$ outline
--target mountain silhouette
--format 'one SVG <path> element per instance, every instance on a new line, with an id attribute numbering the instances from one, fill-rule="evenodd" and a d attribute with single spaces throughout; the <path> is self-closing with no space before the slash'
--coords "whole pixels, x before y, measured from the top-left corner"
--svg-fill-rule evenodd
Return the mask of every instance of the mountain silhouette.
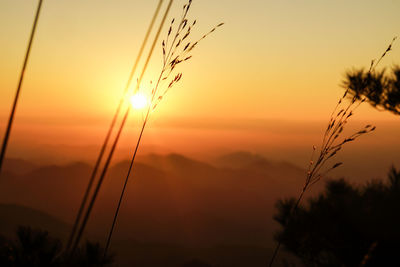
<path id="1" fill-rule="evenodd" d="M 213 162 L 216 166 L 224 168 L 238 169 L 242 169 L 251 167 L 253 165 L 271 165 L 269 161 L 260 155 L 245 151 L 239 151 L 227 154 L 226 154 L 219 157 Z"/>
<path id="2" fill-rule="evenodd" d="M 13 236 L 18 226 L 28 225 L 34 228 L 46 229 L 51 235 L 56 236 L 64 239 L 69 232 L 70 226 L 64 222 L 55 217 L 41 211 L 27 207 L 13 204 L 0 204 L 0 213 L 4 216 L 0 222 L 0 234 L 10 237 L 14 237 Z"/>
<path id="3" fill-rule="evenodd" d="M 35 164 L 26 160 L 20 159 L 15 159 L 11 158 L 13 159 L 5 159 L 3 171 L 13 173 L 17 175 L 22 175 L 27 173 L 37 168 L 38 166 Z"/>
<path id="4" fill-rule="evenodd" d="M 275 200 L 298 194 L 304 181 L 305 171 L 289 163 L 275 163 L 257 155 L 240 152 L 223 156 L 213 164 L 199 161 L 177 154 L 160 155 L 154 154 L 139 156 L 134 166 L 133 173 L 130 178 L 125 198 L 121 208 L 113 241 L 119 253 L 129 255 L 129 248 L 119 245 L 125 242 L 160 244 L 174 244 L 181 247 L 213 247 L 217 246 L 240 247 L 272 247 L 273 233 L 278 226 L 272 219 Z M 0 180 L 0 203 L 13 203 L 37 209 L 55 216 L 68 223 L 72 223 L 88 181 L 93 166 L 79 162 L 60 166 L 55 165 L 41 166 L 20 175 L 8 172 L 3 174 Z M 104 240 L 112 221 L 113 214 L 129 164 L 128 160 L 115 163 L 110 169 L 102 187 L 87 229 L 87 237 Z"/>

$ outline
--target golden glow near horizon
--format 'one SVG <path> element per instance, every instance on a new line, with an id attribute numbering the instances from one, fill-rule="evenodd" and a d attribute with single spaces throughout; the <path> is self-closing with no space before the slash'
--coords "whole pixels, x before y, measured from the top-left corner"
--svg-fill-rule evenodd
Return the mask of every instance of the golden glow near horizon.
<path id="1" fill-rule="evenodd" d="M 136 109 L 143 109 L 147 107 L 148 107 L 150 102 L 148 97 L 144 94 L 140 92 L 138 92 L 136 93 L 130 97 L 130 102 L 133 108 Z"/>
<path id="2" fill-rule="evenodd" d="M 200 43 L 193 51 L 193 59 L 176 67 L 184 76 L 170 92 L 151 118 L 144 142 L 151 146 L 155 144 L 163 152 L 229 151 L 240 150 L 271 151 L 271 157 L 286 159 L 286 155 L 295 147 L 306 147 L 304 157 L 299 156 L 301 167 L 307 164 L 301 160 L 308 158 L 312 145 L 320 142 L 320 137 L 333 108 L 345 90 L 339 86 L 344 73 L 351 68 L 369 67 L 370 61 L 380 56 L 395 35 L 400 37 L 400 1 L 388 0 L 338 0 L 334 1 L 308 0 L 293 1 L 289 0 L 194 0 L 189 18 L 198 20 L 190 35 L 196 39 L 222 21 L 226 24 Z M 9 155 L 17 157 L 29 154 L 25 148 L 30 146 L 34 160 L 48 157 L 42 145 L 51 144 L 50 151 L 56 151 L 53 145 L 62 144 L 64 149 L 57 152 L 63 159 L 77 151 L 70 145 L 97 148 L 101 144 L 120 100 L 158 0 L 58 0 L 44 1 L 23 84 L 9 146 Z M 2 138 L 12 103 L 38 1 L 14 0 L 0 0 L 0 110 L 0 138 Z M 399 118 L 387 112 L 379 112 L 368 105 L 361 105 L 354 119 L 377 126 L 377 132 L 360 140 L 356 145 L 363 148 L 362 155 L 372 155 L 373 165 L 379 165 L 375 159 L 387 159 L 389 163 L 396 157 L 399 131 L 386 125 L 398 125 Z M 181 15 L 182 5 L 188 0 L 175 0 L 142 82 L 146 84 L 157 79 L 163 62 L 161 42 L 167 35 L 170 20 Z M 128 126 L 121 138 L 121 147 L 131 147 L 132 138 L 142 123 L 142 110 L 131 110 Z M 389 53 L 381 62 L 380 67 L 389 67 L 400 63 L 400 38 Z M 133 81 L 137 80 L 149 50 L 147 46 Z M 143 107 L 143 97 L 133 100 L 135 107 Z M 131 105 L 129 95 L 124 104 Z M 350 157 L 356 161 L 362 160 L 357 157 Z M 148 39 L 153 40 L 154 31 Z"/>
<path id="3" fill-rule="evenodd" d="M 313 0 L 292 1 L 230 0 L 194 0 L 189 18 L 198 20 L 192 32 L 193 38 L 200 37 L 220 22 L 225 22 L 224 26 L 200 43 L 193 52 L 193 60 L 178 67 L 183 73 L 183 78 L 168 95 L 157 117 L 213 118 L 217 116 L 228 119 L 240 118 L 261 119 L 325 120 L 344 91 L 339 85 L 345 71 L 354 67 L 368 67 L 371 60 L 380 56 L 394 36 L 399 36 L 400 15 L 400 1 L 386 0 L 323 1 Z M 39 120 L 53 116 L 62 121 L 67 117 L 103 118 L 107 120 L 115 110 L 150 20 L 158 1 L 120 0 L 111 1 L 99 0 L 60 0 L 44 2 L 24 81 L 16 116 L 16 128 L 20 118 L 28 117 Z M 0 117 L 7 118 L 15 92 L 16 85 L 31 28 L 37 1 L 13 0 L 1 0 L 0 5 L 0 109 Z M 162 54 L 161 41 L 169 30 L 166 24 L 155 49 L 143 82 L 156 79 L 162 64 Z M 358 118 L 395 119 L 393 115 L 375 110 L 366 104 L 358 114 Z M 390 68 L 393 64 L 400 64 L 400 39 L 393 45 L 393 49 L 379 65 Z M 175 0 L 168 20 L 180 16 L 181 8 L 186 1 Z M 139 63 L 136 79 L 143 63 Z"/>

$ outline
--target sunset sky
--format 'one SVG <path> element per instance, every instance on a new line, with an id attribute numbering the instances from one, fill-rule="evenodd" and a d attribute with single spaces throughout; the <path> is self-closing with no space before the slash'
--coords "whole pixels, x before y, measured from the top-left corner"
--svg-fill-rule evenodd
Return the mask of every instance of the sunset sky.
<path id="1" fill-rule="evenodd" d="M 400 2 L 393 0 L 322 1 L 200 0 L 194 0 L 189 18 L 198 20 L 192 37 L 196 39 L 220 22 L 226 23 L 200 44 L 193 53 L 193 59 L 179 68 L 183 73 L 183 79 L 168 95 L 153 117 L 150 126 L 162 128 L 157 135 L 148 134 L 148 140 L 164 140 L 169 143 L 178 136 L 181 142 L 190 142 L 194 136 L 208 144 L 224 139 L 227 147 L 237 143 L 242 150 L 247 147 L 249 140 L 257 140 L 267 146 L 268 142 L 259 141 L 269 139 L 287 145 L 288 141 L 309 147 L 321 133 L 320 125 L 326 121 L 338 99 L 344 92 L 340 85 L 344 72 L 354 67 L 368 67 L 371 59 L 379 57 L 393 38 L 400 33 Z M 15 153 L 18 140 L 28 140 L 32 143 L 75 145 L 100 145 L 108 124 L 115 109 L 150 20 L 158 1 L 104 0 L 65 0 L 45 1 L 43 7 L 23 86 L 10 145 L 10 153 Z M 14 0 L 0 0 L 0 129 L 2 133 L 12 102 L 36 7 L 38 1 Z M 391 114 L 374 110 L 365 104 L 356 115 L 358 120 L 384 125 L 399 124 L 398 118 Z M 157 77 L 162 63 L 160 38 L 143 84 L 144 88 Z M 400 63 L 400 45 L 398 41 L 380 66 L 387 67 Z M 179 17 L 184 0 L 174 1 L 167 23 L 174 17 Z M 395 140 L 400 131 L 388 131 L 387 140 Z M 310 134 L 304 125 L 312 125 L 314 131 Z M 297 128 L 299 135 L 286 139 Z M 379 143 L 376 139 L 368 137 L 368 142 Z M 174 129 L 181 129 L 178 135 L 171 134 Z M 139 120 L 132 119 L 130 126 Z M 161 37 L 166 35 L 166 25 Z"/>

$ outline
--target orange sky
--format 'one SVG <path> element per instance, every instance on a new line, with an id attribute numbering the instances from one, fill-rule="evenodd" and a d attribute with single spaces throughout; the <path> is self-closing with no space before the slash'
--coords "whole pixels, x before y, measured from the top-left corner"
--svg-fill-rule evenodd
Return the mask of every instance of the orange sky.
<path id="1" fill-rule="evenodd" d="M 222 20 L 226 25 L 202 43 L 194 53 L 193 61 L 182 67 L 184 78 L 171 94 L 158 115 L 174 117 L 183 113 L 188 117 L 289 118 L 301 120 L 318 116 L 324 119 L 342 91 L 338 86 L 344 71 L 352 67 L 367 66 L 372 58 L 378 57 L 394 36 L 399 34 L 400 19 L 398 12 L 400 5 L 399 1 L 251 1 L 203 0 L 194 2 L 190 17 L 198 19 L 198 29 L 192 34 L 199 36 Z M 120 95 L 157 1 L 101 1 L 97 0 L 87 1 L 60 0 L 56 1 L 44 1 L 42 12 L 19 106 L 19 115 L 48 116 L 49 112 L 61 117 L 77 114 L 90 117 L 107 114 L 113 110 Z M 9 111 L 37 1 L 13 0 L 1 0 L 0 5 L 0 45 L 0 97 L 1 115 Z M 154 80 L 160 66 L 160 45 L 153 57 L 149 73 L 144 81 Z M 389 66 L 400 58 L 400 50 L 396 44 L 393 52 L 382 62 L 381 66 Z M 170 16 L 177 16 L 184 1 L 175 1 Z M 371 115 L 381 116 L 372 111 Z"/>
<path id="2" fill-rule="evenodd" d="M 326 120 L 343 90 L 339 85 L 345 71 L 353 67 L 368 66 L 371 59 L 379 56 L 386 48 L 392 38 L 400 33 L 400 2 L 391 0 L 376 1 L 370 0 L 344 1 L 283 1 L 195 0 L 189 17 L 198 20 L 197 28 L 193 33 L 193 37 L 198 37 L 220 22 L 227 23 L 198 46 L 190 63 L 182 65 L 183 79 L 169 94 L 152 119 L 150 127 L 172 128 L 167 122 L 178 121 L 179 126 L 174 130 L 190 129 L 196 123 L 200 129 L 214 131 L 217 140 L 223 139 L 224 134 L 218 134 L 219 123 L 228 122 L 231 133 L 247 127 L 246 121 L 264 123 L 271 120 L 293 121 L 300 124 Z M 13 131 L 15 135 L 10 141 L 10 151 L 16 148 L 16 140 L 28 139 L 27 133 L 32 132 L 33 142 L 66 144 L 83 136 L 93 144 L 101 140 L 120 96 L 157 1 L 106 0 L 65 0 L 45 1 L 24 82 Z M 13 98 L 37 2 L 22 0 L 1 0 L 0 8 L 0 125 L 2 132 Z M 374 122 L 391 121 L 396 124 L 399 119 L 388 113 L 377 112 L 365 104 L 356 115 L 359 120 Z M 153 56 L 144 84 L 155 79 L 161 66 L 161 44 Z M 381 63 L 382 67 L 400 63 L 400 44 L 395 42 L 394 49 Z M 179 16 L 184 1 L 174 1 L 170 17 Z M 244 140 L 247 134 L 256 136 L 258 143 L 264 138 L 250 127 L 242 139 L 238 133 L 238 140 Z M 282 125 L 282 131 L 288 134 L 294 130 Z M 69 139 L 63 134 L 69 131 L 74 138 Z M 130 121 L 130 126 L 135 125 L 135 118 Z M 281 125 L 274 123 L 276 132 Z M 316 137 L 322 132 L 316 128 Z"/>

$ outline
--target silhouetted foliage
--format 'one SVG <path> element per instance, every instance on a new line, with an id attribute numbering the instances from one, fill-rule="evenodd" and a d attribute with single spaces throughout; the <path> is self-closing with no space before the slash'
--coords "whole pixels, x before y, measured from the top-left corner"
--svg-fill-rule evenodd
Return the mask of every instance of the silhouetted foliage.
<path id="1" fill-rule="evenodd" d="M 291 211 L 296 203 L 296 199 L 281 200 L 277 202 L 278 212 L 274 218 L 284 229 L 276 234 L 276 239 L 284 245 L 285 249 L 299 257 L 306 266 L 359 266 L 363 261 L 363 266 L 400 266 L 400 259 L 397 254 L 400 249 L 400 215 L 399 211 L 400 197 L 400 172 L 392 168 L 388 176 L 388 182 L 371 181 L 362 187 L 354 187 L 343 179 L 328 182 L 325 191 L 318 196 L 309 200 L 308 205 L 299 206 L 295 213 L 290 216 Z"/>
<path id="2" fill-rule="evenodd" d="M 381 71 L 372 72 L 362 69 L 350 71 L 347 73 L 343 82 L 343 86 L 348 89 L 350 94 L 357 97 L 359 99 L 365 97 L 371 105 L 380 110 L 386 110 L 400 116 L 400 66 L 394 66 L 389 74 L 385 69 Z"/>
<path id="3" fill-rule="evenodd" d="M 113 261 L 113 257 L 111 256 L 104 257 L 104 250 L 99 244 L 87 242 L 84 246 L 80 247 L 73 256 L 70 255 L 62 251 L 62 242 L 58 239 L 50 237 L 48 232 L 28 227 L 18 227 L 15 240 L 0 236 L 0 266 L 61 266 L 110 266 Z"/>
<path id="4" fill-rule="evenodd" d="M 19 227 L 16 233 L 17 237 L 16 240 L 8 240 L 4 238 L 0 248 L 2 256 L 0 260 L 1 264 L 5 266 L 58 266 L 59 260 L 57 256 L 61 251 L 61 243 L 59 240 L 49 237 L 47 232 L 36 230 L 26 227 Z"/>

